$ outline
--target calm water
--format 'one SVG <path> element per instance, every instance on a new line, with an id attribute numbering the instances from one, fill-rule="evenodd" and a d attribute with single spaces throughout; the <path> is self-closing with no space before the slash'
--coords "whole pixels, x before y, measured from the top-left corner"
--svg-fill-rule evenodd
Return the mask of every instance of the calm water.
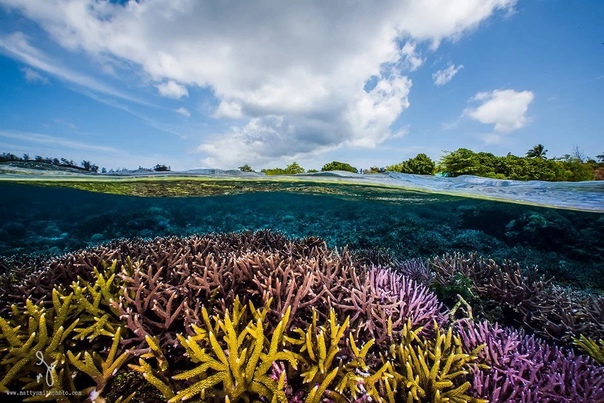
<path id="1" fill-rule="evenodd" d="M 143 197 L 116 195 L 72 189 L 7 183 L 0 183 L 0 255 L 27 254 L 60 254 L 118 238 L 129 237 L 184 236 L 197 233 L 226 232 L 265 229 L 280 231 L 291 237 L 321 236 L 332 247 L 348 247 L 354 250 L 386 250 L 398 259 L 429 257 L 455 251 L 476 252 L 499 261 L 509 259 L 531 267 L 537 265 L 542 272 L 555 276 L 558 281 L 586 288 L 604 289 L 604 214 L 534 206 L 398 189 L 382 193 L 361 183 L 352 192 L 350 186 L 336 183 L 315 185 L 314 190 L 300 193 L 277 183 L 270 191 L 201 197 Z M 448 185 L 447 189 L 462 189 L 461 193 L 480 192 L 487 195 L 505 191 L 515 201 L 532 202 L 535 197 L 547 205 L 554 201 L 575 203 L 577 208 L 593 210 L 604 209 L 602 186 L 582 189 L 582 185 L 547 185 L 501 181 L 489 186 L 488 180 L 464 179 L 457 181 L 434 179 L 423 188 Z M 423 178 L 388 177 L 385 182 L 414 180 L 414 187 L 421 187 Z M 548 186 L 562 194 L 548 194 Z"/>

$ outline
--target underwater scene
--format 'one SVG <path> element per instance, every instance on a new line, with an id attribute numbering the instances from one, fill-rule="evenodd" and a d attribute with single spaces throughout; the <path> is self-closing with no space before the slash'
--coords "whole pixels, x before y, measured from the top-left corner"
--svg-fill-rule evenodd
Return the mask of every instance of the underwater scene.
<path id="1" fill-rule="evenodd" d="M 160 175 L 90 175 L 5 172 L 0 178 L 0 385 L 2 401 L 137 402 L 604 402 L 604 185 L 597 182 L 568 183 L 522 182 L 471 177 L 443 178 L 401 174 L 361 175 L 339 172 L 274 177 L 230 171 L 208 170 Z"/>

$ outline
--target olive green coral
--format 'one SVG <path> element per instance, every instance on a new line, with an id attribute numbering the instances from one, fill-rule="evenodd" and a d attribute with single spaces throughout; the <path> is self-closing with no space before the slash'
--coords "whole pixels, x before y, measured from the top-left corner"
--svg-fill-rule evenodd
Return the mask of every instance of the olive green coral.
<path id="1" fill-rule="evenodd" d="M 363 385 L 373 385 L 382 375 L 386 369 L 385 365 L 374 374 L 368 373 L 369 368 L 365 361 L 369 351 L 376 341 L 372 339 L 359 348 L 352 334 L 348 333 L 348 345 L 346 345 L 346 332 L 349 325 L 349 317 L 346 318 L 342 324 L 338 323 L 335 312 L 332 308 L 327 323 L 319 326 L 317 319 L 317 311 L 313 310 L 311 325 L 305 330 L 298 328 L 294 329 L 295 337 L 287 337 L 287 341 L 297 348 L 296 352 L 303 371 L 300 375 L 304 383 L 312 386 L 305 401 L 307 403 L 317 403 L 322 401 L 324 395 L 336 401 L 344 401 L 346 395 L 356 398 L 359 393 L 363 393 L 367 396 L 377 396 L 377 391 L 370 386 L 370 391 Z M 343 347 L 347 349 L 347 354 L 342 354 Z M 343 360 L 343 355 L 350 356 L 348 360 Z"/>
<path id="2" fill-rule="evenodd" d="M 591 338 L 580 335 L 579 339 L 573 338 L 574 345 L 578 347 L 583 351 L 590 356 L 597 362 L 602 365 L 604 365 L 604 339 L 600 339 L 599 341 L 596 341 Z"/>
<path id="3" fill-rule="evenodd" d="M 118 325 L 120 320 L 109 307 L 110 302 L 118 289 L 113 283 L 115 276 L 117 261 L 110 266 L 104 265 L 101 270 L 94 269 L 94 282 L 87 282 L 80 278 L 72 283 L 70 292 L 63 291 L 65 287 L 58 285 L 52 291 L 51 298 L 52 306 L 46 307 L 43 303 L 35 304 L 28 298 L 22 306 L 13 303 L 10 319 L 0 318 L 0 391 L 7 392 L 11 386 L 39 392 L 26 400 L 31 401 L 52 400 L 69 401 L 65 394 L 78 392 L 83 396 L 89 389 L 100 392 L 112 376 L 116 369 L 126 361 L 128 354 L 123 353 L 116 357 L 122 332 Z M 96 388 L 77 389 L 74 380 L 81 374 L 88 374 L 96 383 Z M 107 341 L 98 339 L 99 335 L 114 338 L 113 343 L 106 358 L 97 353 L 81 352 L 82 349 L 96 350 L 106 347 Z M 84 353 L 84 362 L 79 358 Z"/>
<path id="4" fill-rule="evenodd" d="M 471 397 L 466 393 L 470 387 L 470 382 L 463 378 L 470 373 L 472 363 L 476 362 L 478 353 L 483 346 L 479 346 L 469 354 L 463 351 L 462 342 L 459 336 L 454 335 L 451 327 L 445 331 L 435 324 L 435 337 L 429 339 L 420 335 L 421 329 L 412 329 L 410 322 L 402 329 L 402 342 L 391 344 L 389 357 L 384 357 L 384 361 L 392 363 L 387 373 L 392 376 L 382 378 L 385 401 L 391 403 L 403 401 L 412 402 L 455 402 L 459 403 L 468 402 L 487 402 Z"/>
<path id="5" fill-rule="evenodd" d="M 267 337 L 264 323 L 268 310 L 268 303 L 263 309 L 257 310 L 250 302 L 250 309 L 253 319 L 245 323 L 245 308 L 236 298 L 232 313 L 226 312 L 223 319 L 216 316 L 210 319 L 206 309 L 202 308 L 204 327 L 194 326 L 195 335 L 187 337 L 178 336 L 181 343 L 186 349 L 190 359 L 198 365 L 194 368 L 174 376 L 174 380 L 188 380 L 194 384 L 177 393 L 169 402 L 186 400 L 198 395 L 205 401 L 219 401 L 243 399 L 247 401 L 260 396 L 280 402 L 287 402 L 287 398 L 283 389 L 285 372 L 277 379 L 270 375 L 274 362 L 285 361 L 294 367 L 298 365 L 295 356 L 283 346 L 284 335 L 291 311 L 287 310 L 275 328 L 271 337 Z M 218 342 L 221 335 L 225 347 Z"/>

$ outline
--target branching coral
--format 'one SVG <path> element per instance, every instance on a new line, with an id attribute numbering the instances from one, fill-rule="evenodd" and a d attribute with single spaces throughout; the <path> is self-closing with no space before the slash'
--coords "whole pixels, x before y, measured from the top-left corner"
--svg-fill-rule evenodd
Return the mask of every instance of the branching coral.
<path id="1" fill-rule="evenodd" d="M 391 364 L 390 370 L 385 373 L 392 376 L 382 379 L 382 387 L 386 401 L 390 403 L 403 401 L 412 402 L 486 402 L 485 400 L 475 399 L 466 393 L 470 388 L 470 382 L 463 379 L 469 374 L 482 346 L 476 346 L 468 353 L 464 352 L 461 339 L 458 335 L 454 335 L 452 327 L 445 331 L 435 324 L 434 329 L 436 335 L 434 339 L 430 339 L 420 336 L 420 329 L 412 329 L 410 321 L 404 327 L 402 333 L 402 341 L 391 345 L 389 355 L 383 359 Z"/>
<path id="2" fill-rule="evenodd" d="M 319 239 L 290 240 L 279 234 L 263 231 L 255 233 L 227 234 L 118 241 L 57 258 L 13 266 L 26 275 L 24 280 L 7 274 L 0 279 L 0 351 L 0 390 L 20 387 L 43 393 L 37 400 L 51 399 L 51 391 L 84 391 L 88 398 L 103 399 L 116 377 L 115 372 L 135 374 L 139 382 L 147 381 L 155 399 L 177 401 L 200 398 L 206 401 L 242 400 L 307 401 L 471 401 L 513 399 L 524 402 L 584 394 L 594 401 L 601 398 L 603 372 L 591 360 L 517 332 L 484 324 L 458 321 L 455 329 L 445 327 L 461 310 L 447 312 L 427 284 L 465 287 L 469 303 L 465 312 L 490 313 L 553 340 L 570 343 L 571 337 L 585 336 L 576 342 L 596 355 L 595 341 L 604 331 L 604 299 L 558 287 L 508 261 L 501 265 L 474 255 L 449 255 L 431 260 L 431 271 L 419 260 L 395 268 L 367 267 L 346 249 L 333 252 Z M 150 396 L 117 397 L 126 391 L 122 385 L 111 400 L 143 401 Z M 58 382 L 46 387 L 38 377 L 48 375 Z M 38 352 L 49 369 L 38 364 Z"/>
<path id="3" fill-rule="evenodd" d="M 249 304 L 254 319 L 245 324 L 244 309 L 236 298 L 232 314 L 226 313 L 224 319 L 215 317 L 211 321 L 205 307 L 202 311 L 204 327 L 194 327 L 196 335 L 185 338 L 180 335 L 179 340 L 186 349 L 192 361 L 200 365 L 192 369 L 174 376 L 174 380 L 188 380 L 192 385 L 179 391 L 169 402 L 185 400 L 198 395 L 205 401 L 236 401 L 243 398 L 248 401 L 254 397 L 265 397 L 280 402 L 288 402 L 284 389 L 285 371 L 278 380 L 273 379 L 270 373 L 275 362 L 285 361 L 296 368 L 297 360 L 291 352 L 283 348 L 283 339 L 290 312 L 286 311 L 282 319 L 277 325 L 270 339 L 266 336 L 263 324 L 268 310 L 268 305 L 259 311 Z M 221 335 L 226 345 L 225 352 L 218 340 Z"/>
<path id="4" fill-rule="evenodd" d="M 0 391 L 5 392 L 9 390 L 9 386 L 19 379 L 25 379 L 24 389 L 30 389 L 42 386 L 48 394 L 54 389 L 59 389 L 62 382 L 70 382 L 66 379 L 65 362 L 66 342 L 78 323 L 78 319 L 73 318 L 74 309 L 71 302 L 73 295 L 63 296 L 56 290 L 52 290 L 53 308 L 48 309 L 27 300 L 23 311 L 13 305 L 13 317 L 10 321 L 0 317 L 0 327 L 2 331 L 2 337 L 0 344 L 1 363 L 2 367 L 0 385 Z M 50 378 L 44 383 L 39 382 L 38 374 Z M 40 365 L 46 363 L 46 368 Z"/>
<path id="5" fill-rule="evenodd" d="M 114 296 L 115 288 L 113 284 L 116 268 L 115 263 L 101 271 L 94 269 L 92 274 L 93 282 L 87 283 L 80 278 L 71 285 L 72 292 L 62 294 L 57 287 L 51 290 L 52 307 L 45 307 L 42 301 L 38 305 L 27 299 L 24 306 L 13 304 L 11 319 L 0 318 L 0 328 L 2 332 L 0 339 L 0 350 L 3 354 L 1 364 L 2 366 L 0 388 L 6 391 L 10 385 L 20 384 L 23 389 L 42 390 L 43 394 L 35 396 L 35 400 L 58 400 L 69 401 L 62 392 L 76 392 L 75 379 L 80 380 L 78 372 L 88 374 L 96 383 L 95 393 L 101 391 L 107 382 L 127 358 L 127 353 L 123 353 L 116 357 L 120 335 L 117 319 L 109 308 L 109 303 Z M 81 352 L 84 349 L 101 349 L 108 343 L 104 340 L 98 340 L 99 336 L 108 336 L 115 339 L 106 358 L 98 353 Z M 78 360 L 82 353 L 85 357 L 84 361 Z M 45 378 L 45 383 L 40 378 L 43 374 Z M 101 366 L 101 372 L 95 367 Z"/>
<path id="6" fill-rule="evenodd" d="M 91 354 L 87 351 L 83 352 L 83 361 L 80 357 L 82 353 L 75 355 L 70 351 L 66 351 L 70 363 L 74 365 L 77 369 L 91 377 L 97 385 L 84 392 L 90 392 L 90 396 L 97 396 L 101 393 L 108 382 L 117 371 L 126 361 L 129 357 L 129 352 L 122 352 L 119 356 L 117 355 L 119 343 L 121 339 L 121 328 L 118 328 L 114 336 L 112 345 L 106 358 L 95 352 Z"/>
<path id="7" fill-rule="evenodd" d="M 576 355 L 570 350 L 551 345 L 533 336 L 526 336 L 524 332 L 489 324 L 485 322 L 459 321 L 458 325 L 465 349 L 471 349 L 483 343 L 486 347 L 479 354 L 481 361 L 489 365 L 489 370 L 475 372 L 472 383 L 472 394 L 497 402 L 502 401 L 511 401 L 527 403 L 553 401 L 570 402 L 587 401 L 591 402 L 604 401 L 604 368 L 595 366 L 589 358 Z"/>
<path id="8" fill-rule="evenodd" d="M 388 366 L 384 365 L 374 373 L 369 373 L 369 367 L 366 362 L 369 351 L 374 344 L 374 340 L 370 340 L 359 348 L 352 334 L 348 333 L 348 345 L 345 346 L 346 334 L 350 318 L 346 318 L 342 324 L 338 323 L 334 310 L 331 308 L 328 321 L 323 327 L 318 324 L 316 311 L 314 311 L 311 325 L 305 330 L 298 328 L 294 329 L 295 337 L 288 337 L 287 341 L 294 346 L 302 371 L 300 375 L 304 384 L 309 384 L 311 388 L 305 401 L 309 403 L 318 403 L 322 401 L 324 395 L 336 401 L 344 401 L 348 395 L 355 399 L 360 393 L 365 398 L 378 397 L 378 393 L 375 387 L 376 382 L 382 377 Z M 344 354 L 340 354 L 342 349 L 346 350 Z M 347 361 L 344 357 L 351 357 Z"/>
<path id="9" fill-rule="evenodd" d="M 573 343 L 597 362 L 601 365 L 604 365 L 604 339 L 600 339 L 598 342 L 588 337 L 582 335 L 577 339 L 573 338 Z"/>
<path id="10" fill-rule="evenodd" d="M 169 363 L 160 347 L 158 342 L 155 338 L 148 336 L 145 337 L 146 342 L 149 347 L 147 352 L 141 355 L 139 359 L 139 365 L 130 364 L 129 367 L 141 373 L 145 379 L 157 389 L 167 401 L 175 396 L 174 388 L 169 378 Z M 152 358 L 156 361 L 157 365 L 156 367 L 152 366 L 147 360 L 151 359 Z"/>
<path id="11" fill-rule="evenodd" d="M 604 338 L 604 297 L 577 291 L 555 285 L 545 280 L 543 276 L 538 276 L 536 270 L 523 271 L 518 264 L 507 262 L 500 265 L 491 260 L 484 259 L 475 254 L 466 256 L 458 254 L 434 258 L 431 262 L 435 274 L 434 281 L 440 288 L 455 287 L 457 279 L 461 277 L 468 280 L 466 287 L 472 298 L 465 298 L 472 303 L 474 312 L 491 319 L 498 319 L 507 324 L 518 325 L 542 337 L 569 345 L 572 338 L 582 334 L 594 338 Z"/>

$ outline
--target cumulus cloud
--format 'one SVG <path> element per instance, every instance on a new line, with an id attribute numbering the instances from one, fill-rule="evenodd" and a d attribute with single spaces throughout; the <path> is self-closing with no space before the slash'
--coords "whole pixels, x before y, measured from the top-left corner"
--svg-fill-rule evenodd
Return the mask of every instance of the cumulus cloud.
<path id="1" fill-rule="evenodd" d="M 191 114 L 187 109 L 183 107 L 180 107 L 174 111 L 181 115 L 187 117 L 187 118 L 191 116 Z"/>
<path id="2" fill-rule="evenodd" d="M 176 99 L 180 99 L 184 96 L 188 96 L 188 90 L 184 86 L 177 83 L 171 80 L 167 82 L 156 85 L 156 87 L 161 95 L 167 97 Z"/>
<path id="3" fill-rule="evenodd" d="M 475 108 L 469 108 L 465 110 L 463 115 L 471 118 L 485 124 L 493 124 L 495 132 L 505 133 L 522 128 L 530 121 L 526 115 L 529 106 L 535 97 L 532 91 L 525 91 L 517 92 L 510 89 L 505 90 L 495 90 L 491 92 L 479 92 L 469 101 L 474 102 L 481 102 L 482 104 Z"/>
<path id="4" fill-rule="evenodd" d="M 210 91 L 216 98 L 215 118 L 235 119 L 233 129 L 203 140 L 198 150 L 204 153 L 208 164 L 224 166 L 244 160 L 231 161 L 236 156 L 256 156 L 245 160 L 254 163 L 273 156 L 294 156 L 346 146 L 372 147 L 401 133 L 392 130 L 391 126 L 409 104 L 408 98 L 411 82 L 403 73 L 419 68 L 423 62 L 419 48 L 428 42 L 434 49 L 443 39 L 454 39 L 473 29 L 496 12 L 513 10 L 516 0 L 389 0 L 376 3 L 311 0 L 304 2 L 259 1 L 225 2 L 186 0 L 171 2 L 156 0 L 117 2 L 50 0 L 39 2 L 0 0 L 5 5 L 36 21 L 63 47 L 74 52 L 85 52 L 109 65 L 139 66 L 152 83 L 156 83 L 160 94 L 177 98 L 188 95 L 187 88 L 201 87 Z"/>
<path id="5" fill-rule="evenodd" d="M 411 41 L 407 41 L 401 50 L 402 58 L 404 62 L 407 66 L 410 71 L 414 71 L 418 69 L 423 63 L 425 59 L 421 58 L 418 54 L 416 49 L 417 45 Z"/>
<path id="6" fill-rule="evenodd" d="M 432 74 L 432 76 L 435 85 L 440 86 L 444 85 L 451 81 L 454 76 L 465 66 L 462 65 L 456 66 L 450 62 L 447 68 L 438 71 Z"/>

